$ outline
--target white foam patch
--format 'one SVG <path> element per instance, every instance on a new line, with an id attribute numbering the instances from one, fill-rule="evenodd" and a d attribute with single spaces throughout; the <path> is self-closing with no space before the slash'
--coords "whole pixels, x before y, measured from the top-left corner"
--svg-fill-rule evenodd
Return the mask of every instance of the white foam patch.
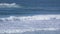
<path id="1" fill-rule="evenodd" d="M 26 21 L 37 20 L 55 20 L 60 19 L 60 15 L 35 15 L 33 16 L 17 16 L 19 17 L 15 16 L 12 16 L 4 18 L 0 18 L 0 21 Z"/>
<path id="2" fill-rule="evenodd" d="M 19 4 L 13 3 L 0 3 L 0 8 L 18 8 L 22 6 L 17 5 Z"/>
<path id="3" fill-rule="evenodd" d="M 40 30 L 40 31 L 44 30 L 45 31 L 55 31 L 60 29 L 58 28 L 33 28 L 29 29 L 9 29 L 3 30 L 5 29 L 1 30 L 0 29 L 0 33 L 23 33 L 28 31 L 29 32 L 36 31 Z"/>

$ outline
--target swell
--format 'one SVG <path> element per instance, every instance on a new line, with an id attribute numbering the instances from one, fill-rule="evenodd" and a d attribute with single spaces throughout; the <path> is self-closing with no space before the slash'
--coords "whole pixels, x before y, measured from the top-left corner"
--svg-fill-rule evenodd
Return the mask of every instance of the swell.
<path id="1" fill-rule="evenodd" d="M 60 14 L 59 10 L 57 11 L 53 10 L 55 11 L 49 10 L 44 10 L 46 11 L 42 10 L 34 10 L 30 9 L 32 10 L 28 9 L 30 10 L 26 9 L 20 9 L 14 10 L 16 9 L 12 9 L 10 10 L 0 10 L 0 15 L 37 15 L 41 14 L 39 15 L 43 14 L 41 15 L 46 14 Z"/>

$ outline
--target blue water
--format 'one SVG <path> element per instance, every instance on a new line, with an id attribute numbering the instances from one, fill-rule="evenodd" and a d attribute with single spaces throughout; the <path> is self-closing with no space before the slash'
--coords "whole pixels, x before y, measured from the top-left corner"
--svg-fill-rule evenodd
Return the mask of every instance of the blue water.
<path id="1" fill-rule="evenodd" d="M 26 14 L 30 15 L 43 14 L 60 14 L 60 3 L 59 5 L 60 1 L 58 0 L 0 0 L 0 3 L 15 3 L 23 7 L 21 8 L 3 8 L 5 9 L 1 8 L 0 9 L 0 15 L 25 15 L 23 14 L 28 15 Z"/>
<path id="2" fill-rule="evenodd" d="M 7 33 L 17 34 L 15 33 L 20 34 L 18 33 L 23 34 L 60 34 L 59 31 L 60 33 L 60 0 L 0 0 L 0 33 L 1 33 L 5 34 L 3 33 L 7 34 L 5 33 L 9 34 Z M 27 29 L 27 30 L 26 31 L 26 29 Z M 38 29 L 39 29 L 39 30 L 38 31 Z"/>

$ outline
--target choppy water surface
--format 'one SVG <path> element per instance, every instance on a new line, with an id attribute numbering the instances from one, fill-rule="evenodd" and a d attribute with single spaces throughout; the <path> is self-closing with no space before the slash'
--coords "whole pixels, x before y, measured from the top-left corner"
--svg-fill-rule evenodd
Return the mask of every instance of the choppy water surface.
<path id="1" fill-rule="evenodd" d="M 0 0 L 0 33 L 3 34 L 60 34 L 60 3 L 59 5 L 60 1 L 58 0 Z"/>

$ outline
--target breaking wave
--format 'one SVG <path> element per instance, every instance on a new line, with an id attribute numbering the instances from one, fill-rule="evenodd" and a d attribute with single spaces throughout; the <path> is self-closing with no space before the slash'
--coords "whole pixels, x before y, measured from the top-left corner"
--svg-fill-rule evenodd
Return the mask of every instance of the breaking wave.
<path id="1" fill-rule="evenodd" d="M 18 8 L 29 9 L 36 9 L 47 10 L 59 10 L 59 8 L 49 8 L 51 7 L 48 8 L 44 7 L 46 8 L 40 7 L 22 7 L 21 5 L 14 3 L 0 3 L 0 8 Z"/>
<path id="2" fill-rule="evenodd" d="M 18 4 L 14 3 L 0 3 L 0 8 L 19 8 L 20 6 Z"/>
<path id="3" fill-rule="evenodd" d="M 59 22 L 56 22 L 56 21 L 54 22 L 49 21 L 49 23 L 47 21 L 45 22 L 45 21 L 42 22 L 38 20 L 52 20 L 53 21 L 53 20 L 57 20 L 58 19 L 59 20 L 60 19 L 60 15 L 34 15 L 34 16 L 10 16 L 10 17 L 0 18 L 0 23 L 1 21 L 4 21 L 2 22 L 2 25 L 0 25 L 6 27 L 6 29 L 5 28 L 3 29 L 3 27 L 2 27 L 2 29 L 0 30 L 0 33 L 24 33 L 24 32 L 32 32 L 33 31 L 34 32 L 34 31 L 56 31 L 56 30 L 60 30 L 59 25 L 60 24 L 59 22 L 60 22 L 60 21 Z M 15 26 L 21 26 L 22 28 L 19 28 Z M 39 22 L 36 22 L 35 20 L 39 21 Z M 32 22 L 35 21 L 35 23 Z M 5 23 L 4 25 L 3 22 Z M 37 23 L 38 23 L 38 26 Z M 6 23 L 6 22 L 8 22 Z M 47 23 L 45 24 L 45 23 Z M 17 21 L 17 22 L 16 22 Z M 28 23 L 27 22 L 28 22 Z M 40 22 L 41 22 L 41 23 Z M 56 23 L 55 23 L 56 22 Z M 13 28 L 12 28 L 13 27 Z"/>
<path id="4" fill-rule="evenodd" d="M 0 18 L 0 21 L 26 21 L 37 20 L 55 20 L 60 19 L 60 15 L 36 15 L 32 16 L 13 16 L 2 18 Z"/>

